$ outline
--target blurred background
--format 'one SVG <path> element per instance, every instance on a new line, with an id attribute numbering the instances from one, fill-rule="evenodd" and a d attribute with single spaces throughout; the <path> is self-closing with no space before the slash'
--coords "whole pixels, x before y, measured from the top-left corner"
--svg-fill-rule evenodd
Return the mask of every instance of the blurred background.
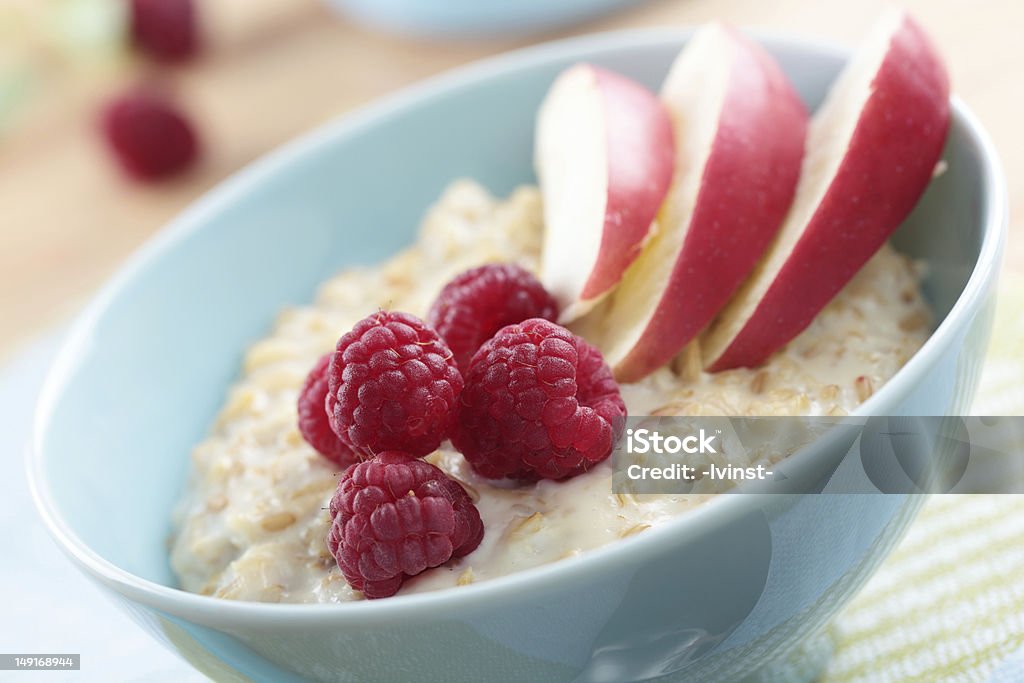
<path id="1" fill-rule="evenodd" d="M 1 429 L 0 532 L 7 532 L 0 561 L 0 594 L 6 617 L 0 620 L 0 644 L 19 642 L 25 627 L 47 614 L 47 640 L 38 645 L 111 663 L 104 680 L 187 681 L 203 679 L 116 613 L 58 554 L 31 510 L 19 463 L 33 397 L 66 322 L 125 257 L 204 191 L 256 158 L 310 128 L 420 79 L 480 58 L 537 42 L 590 32 L 653 26 L 687 26 L 717 19 L 756 29 L 800 34 L 853 47 L 888 3 L 878 0 L 237 0 L 0 0 L 0 412 L 8 423 Z M 1023 681 L 1024 664 L 1024 498 L 1017 496 L 941 497 L 930 503 L 902 545 L 826 633 L 778 670 L 778 681 L 805 680 L 824 664 L 822 683 L 894 681 Z M 955 91 L 981 119 L 999 149 L 1009 183 L 1010 235 L 994 338 L 974 414 L 1024 414 L 1024 117 L 1024 101 L 1019 92 L 1024 71 L 1024 1 L 911 0 L 904 3 L 930 33 L 947 60 Z"/>
<path id="2" fill-rule="evenodd" d="M 316 125 L 417 80 L 473 60 L 535 42 L 588 32 L 634 27 L 690 25 L 718 18 L 744 26 L 802 34 L 854 46 L 886 4 L 881 1 L 749 0 L 192 0 L 194 39 L 181 39 L 173 11 L 161 17 L 161 2 L 121 0 L 0 0 L 0 357 L 75 311 L 125 256 L 202 192 L 260 155 Z M 948 61 L 956 93 L 977 113 L 994 138 L 1010 180 L 1011 233 L 1007 270 L 1024 274 L 1024 216 L 1021 212 L 1024 170 L 1024 104 L 1017 95 L 1024 63 L 1020 29 L 1024 24 L 1024 3 L 1016 1 L 915 0 L 905 3 L 929 31 Z M 194 130 L 201 146 L 192 164 L 156 182 L 135 181 L 121 170 L 98 123 L 106 107 L 141 84 L 158 90 Z"/>

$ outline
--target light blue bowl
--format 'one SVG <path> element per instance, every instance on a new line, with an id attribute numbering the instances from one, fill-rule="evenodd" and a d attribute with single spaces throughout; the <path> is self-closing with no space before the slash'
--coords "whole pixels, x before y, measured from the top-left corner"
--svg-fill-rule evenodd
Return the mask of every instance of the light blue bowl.
<path id="1" fill-rule="evenodd" d="M 555 30 L 638 2 L 638 0 L 326 0 L 341 13 L 363 23 L 404 34 L 445 37 L 474 37 L 499 34 L 506 35 Z"/>
<path id="2" fill-rule="evenodd" d="M 281 307 L 307 301 L 317 283 L 345 265 L 377 261 L 411 240 L 421 214 L 452 178 L 478 178 L 499 196 L 532 179 L 530 154 L 535 109 L 556 72 L 581 59 L 612 68 L 656 88 L 689 33 L 657 30 L 601 35 L 536 47 L 472 66 L 423 84 L 322 128 L 245 170 L 193 206 L 132 259 L 83 314 L 51 373 L 40 402 L 29 466 L 36 502 L 51 532 L 73 561 L 155 635 L 213 677 L 259 681 L 399 681 L 414 677 L 427 681 L 628 681 L 675 673 L 685 680 L 736 681 L 786 652 L 824 623 L 858 588 L 899 538 L 921 500 L 898 496 L 721 496 L 671 523 L 578 558 L 458 589 L 338 606 L 238 603 L 175 590 L 165 545 L 172 503 L 181 491 L 192 445 L 203 437 L 248 344 L 262 336 Z M 1005 186 L 991 144 L 967 108 L 957 101 L 945 158 L 949 165 L 895 239 L 900 249 L 930 262 L 925 291 L 941 323 L 921 351 L 862 408 L 865 413 L 943 414 L 964 411 L 971 401 L 990 327 L 995 283 L 1006 226 Z M 767 37 L 764 42 L 813 108 L 841 66 L 842 53 L 811 43 Z M 795 455 L 788 470 L 795 477 L 814 477 L 833 453 L 824 448 Z"/>

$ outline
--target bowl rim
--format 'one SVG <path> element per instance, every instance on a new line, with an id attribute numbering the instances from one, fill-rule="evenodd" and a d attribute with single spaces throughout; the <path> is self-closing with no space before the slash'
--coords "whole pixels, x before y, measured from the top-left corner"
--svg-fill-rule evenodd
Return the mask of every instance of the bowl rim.
<path id="1" fill-rule="evenodd" d="M 717 495 L 651 530 L 583 553 L 580 557 L 538 566 L 467 586 L 396 596 L 387 600 L 341 603 L 270 603 L 230 600 L 191 593 L 135 575 L 94 552 L 60 516 L 44 468 L 43 441 L 57 399 L 69 373 L 88 348 L 90 331 L 122 290 L 172 244 L 203 227 L 205 216 L 231 204 L 261 178 L 277 174 L 333 138 L 353 136 L 390 114 L 453 92 L 550 61 L 593 58 L 607 51 L 677 46 L 691 38 L 693 27 L 632 29 L 604 32 L 538 44 L 460 66 L 397 91 L 329 121 L 267 153 L 202 195 L 134 252 L 99 291 L 75 321 L 49 371 L 39 396 L 26 457 L 29 486 L 36 508 L 57 544 L 85 573 L 134 602 L 205 624 L 256 630 L 278 628 L 283 620 L 304 625 L 390 622 L 397 618 L 436 618 L 436 607 L 480 609 L 491 602 L 518 598 L 527 589 L 542 587 L 554 591 L 575 585 L 580 574 L 596 575 L 622 557 L 645 558 L 657 553 L 664 536 L 671 533 L 679 544 L 752 509 L 758 495 Z M 951 98 L 951 125 L 961 125 L 979 155 L 982 166 L 982 245 L 968 281 L 949 312 L 918 351 L 887 384 L 853 413 L 857 415 L 881 414 L 893 406 L 955 340 L 960 321 L 973 315 L 998 273 L 1008 220 L 1006 184 L 994 145 L 974 114 L 955 96 Z M 773 31 L 743 30 L 770 51 L 794 49 L 833 59 L 845 59 L 848 51 L 819 40 Z"/>

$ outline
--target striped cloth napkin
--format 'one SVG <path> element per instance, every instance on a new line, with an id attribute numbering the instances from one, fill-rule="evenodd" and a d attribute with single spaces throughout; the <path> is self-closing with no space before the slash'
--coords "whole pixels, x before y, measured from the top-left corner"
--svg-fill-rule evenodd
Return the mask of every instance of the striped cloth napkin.
<path id="1" fill-rule="evenodd" d="M 795 682 L 812 680 L 825 664 L 817 683 L 934 683 L 943 682 L 1024 683 L 1024 495 L 941 495 L 930 499 L 897 549 L 821 637 L 808 642 L 786 662 L 761 677 L 759 681 Z M 1024 276 L 1008 274 L 1000 288 L 994 335 L 972 413 L 979 415 L 1024 415 Z"/>

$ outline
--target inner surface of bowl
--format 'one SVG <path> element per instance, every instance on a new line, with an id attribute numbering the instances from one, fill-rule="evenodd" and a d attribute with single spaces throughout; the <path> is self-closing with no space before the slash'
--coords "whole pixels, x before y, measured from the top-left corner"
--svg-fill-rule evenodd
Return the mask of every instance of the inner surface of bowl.
<path id="1" fill-rule="evenodd" d="M 683 32 L 646 33 L 608 43 L 597 37 L 535 49 L 515 60 L 503 57 L 401 95 L 316 132 L 241 173 L 191 209 L 132 260 L 78 324 L 45 391 L 36 428 L 37 475 L 53 517 L 96 554 L 127 572 L 170 587 L 176 583 L 166 559 L 170 512 L 183 487 L 191 448 L 203 437 L 238 370 L 244 348 L 264 335 L 281 308 L 310 301 L 318 282 L 347 265 L 373 263 L 412 241 L 421 215 L 452 179 L 473 177 L 499 196 L 534 180 L 532 169 L 533 126 L 536 109 L 556 73 L 582 59 L 614 69 L 656 90 L 686 36 Z M 977 142 L 960 114 L 955 115 L 945 158 L 949 165 L 895 239 L 898 249 L 930 262 L 924 290 L 939 320 L 951 310 L 975 266 L 984 236 L 984 166 Z M 811 109 L 817 106 L 843 62 L 840 53 L 804 44 L 765 40 Z"/>

